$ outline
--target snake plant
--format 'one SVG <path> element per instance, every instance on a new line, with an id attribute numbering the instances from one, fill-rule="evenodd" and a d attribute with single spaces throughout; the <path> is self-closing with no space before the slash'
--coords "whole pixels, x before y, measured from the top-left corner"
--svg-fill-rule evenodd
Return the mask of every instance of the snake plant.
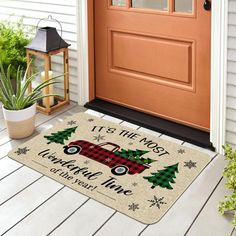
<path id="1" fill-rule="evenodd" d="M 13 89 L 10 77 L 11 73 L 11 65 L 8 66 L 7 71 L 5 71 L 1 62 L 0 63 L 0 101 L 3 105 L 5 109 L 10 110 L 21 110 L 31 106 L 39 100 L 45 97 L 51 96 L 55 96 L 55 94 L 51 94 L 45 95 L 42 94 L 42 89 L 52 84 L 59 83 L 56 79 L 61 76 L 57 76 L 41 83 L 34 88 L 31 92 L 28 92 L 28 88 L 38 74 L 38 73 L 28 76 L 28 72 L 31 62 L 28 66 L 25 72 L 19 67 L 17 71 L 16 80 L 16 90 Z"/>

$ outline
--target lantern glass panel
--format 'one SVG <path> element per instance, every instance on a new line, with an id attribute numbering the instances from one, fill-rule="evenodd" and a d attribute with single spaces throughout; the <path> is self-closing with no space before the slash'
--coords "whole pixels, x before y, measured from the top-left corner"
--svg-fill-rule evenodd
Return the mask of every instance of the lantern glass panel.
<path id="1" fill-rule="evenodd" d="M 59 53 L 51 56 L 50 59 L 51 63 L 50 64 L 49 75 L 49 79 L 53 77 L 60 76 L 57 80 L 60 83 L 56 84 L 50 85 L 48 90 L 50 95 L 51 94 L 55 94 L 58 96 L 51 96 L 49 97 L 49 101 L 50 107 L 52 107 L 60 102 L 60 100 L 64 100 L 65 98 L 64 76 L 64 65 L 63 52 Z M 33 83 L 32 86 L 33 88 L 37 86 L 40 83 L 45 80 L 45 61 L 43 57 L 41 57 L 37 56 L 36 58 L 35 56 L 35 62 L 36 70 L 38 73 L 37 77 Z M 45 107 L 46 105 L 46 97 L 39 102 L 39 106 Z M 47 94 L 47 90 L 43 88 L 42 93 L 43 94 Z"/>
<path id="2" fill-rule="evenodd" d="M 58 53 L 60 54 L 53 55 L 51 58 L 51 70 L 53 74 L 54 78 L 55 76 L 59 76 L 61 77 L 57 78 L 57 81 L 61 82 L 57 84 L 52 85 L 54 86 L 54 93 L 59 95 L 59 97 L 65 98 L 64 95 L 65 88 L 64 85 L 64 67 L 63 63 L 64 63 L 63 57 L 63 53 Z M 58 102 L 57 99 L 58 96 L 56 96 L 55 99 L 56 102 Z"/>

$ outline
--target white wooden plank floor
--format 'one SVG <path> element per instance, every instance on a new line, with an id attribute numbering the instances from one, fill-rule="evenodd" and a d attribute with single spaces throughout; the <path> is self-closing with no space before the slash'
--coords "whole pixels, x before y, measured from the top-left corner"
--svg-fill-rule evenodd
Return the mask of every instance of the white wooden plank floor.
<path id="1" fill-rule="evenodd" d="M 88 236 L 92 235 L 101 236 L 135 236 L 139 235 L 146 236 L 181 236 L 185 235 L 192 236 L 198 235 L 205 236 L 231 236 L 236 234 L 230 222 L 231 216 L 221 216 L 217 211 L 217 204 L 223 197 L 229 193 L 226 189 L 221 174 L 225 163 L 222 156 L 212 152 L 184 142 L 138 126 L 88 109 L 86 113 L 157 136 L 164 139 L 208 153 L 213 159 L 198 177 L 158 223 L 151 225 L 146 225 L 136 221 L 110 208 L 64 186 L 37 172 L 12 160 L 7 157 L 7 153 L 18 145 L 30 139 L 18 140 L 12 140 L 8 138 L 7 133 L 1 112 L 0 113 L 0 235 L 17 236 L 42 236 L 46 235 L 61 236 Z M 52 127 L 55 123 L 60 122 L 66 117 L 81 111 L 85 111 L 85 109 L 72 103 L 72 104 L 50 116 L 46 116 L 38 113 L 36 121 L 36 130 L 34 136 L 47 129 Z"/>

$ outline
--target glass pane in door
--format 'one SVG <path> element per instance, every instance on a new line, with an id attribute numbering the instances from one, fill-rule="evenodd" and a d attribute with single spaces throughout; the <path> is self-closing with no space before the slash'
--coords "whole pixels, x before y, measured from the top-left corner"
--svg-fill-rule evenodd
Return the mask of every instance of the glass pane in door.
<path id="1" fill-rule="evenodd" d="M 193 9 L 193 0 L 175 0 L 175 12 L 191 13 L 192 13 Z"/>
<path id="2" fill-rule="evenodd" d="M 125 7 L 126 5 L 126 0 L 112 0 L 112 5 L 114 6 Z"/>
<path id="3" fill-rule="evenodd" d="M 168 10 L 168 0 L 132 0 L 132 7 L 135 8 L 141 8 L 152 9 L 156 9 L 166 11 Z"/>

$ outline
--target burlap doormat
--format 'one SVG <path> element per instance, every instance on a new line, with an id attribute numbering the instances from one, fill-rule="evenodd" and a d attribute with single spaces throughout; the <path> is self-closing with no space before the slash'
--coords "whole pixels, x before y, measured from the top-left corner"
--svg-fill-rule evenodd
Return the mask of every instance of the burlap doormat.
<path id="1" fill-rule="evenodd" d="M 153 224 L 160 220 L 161 218 L 209 162 L 211 158 L 207 155 L 199 152 L 153 136 L 83 113 L 79 113 L 66 119 L 49 130 L 25 143 L 9 153 L 9 157 L 34 169 L 47 176 L 61 183 L 141 222 L 147 224 Z"/>

